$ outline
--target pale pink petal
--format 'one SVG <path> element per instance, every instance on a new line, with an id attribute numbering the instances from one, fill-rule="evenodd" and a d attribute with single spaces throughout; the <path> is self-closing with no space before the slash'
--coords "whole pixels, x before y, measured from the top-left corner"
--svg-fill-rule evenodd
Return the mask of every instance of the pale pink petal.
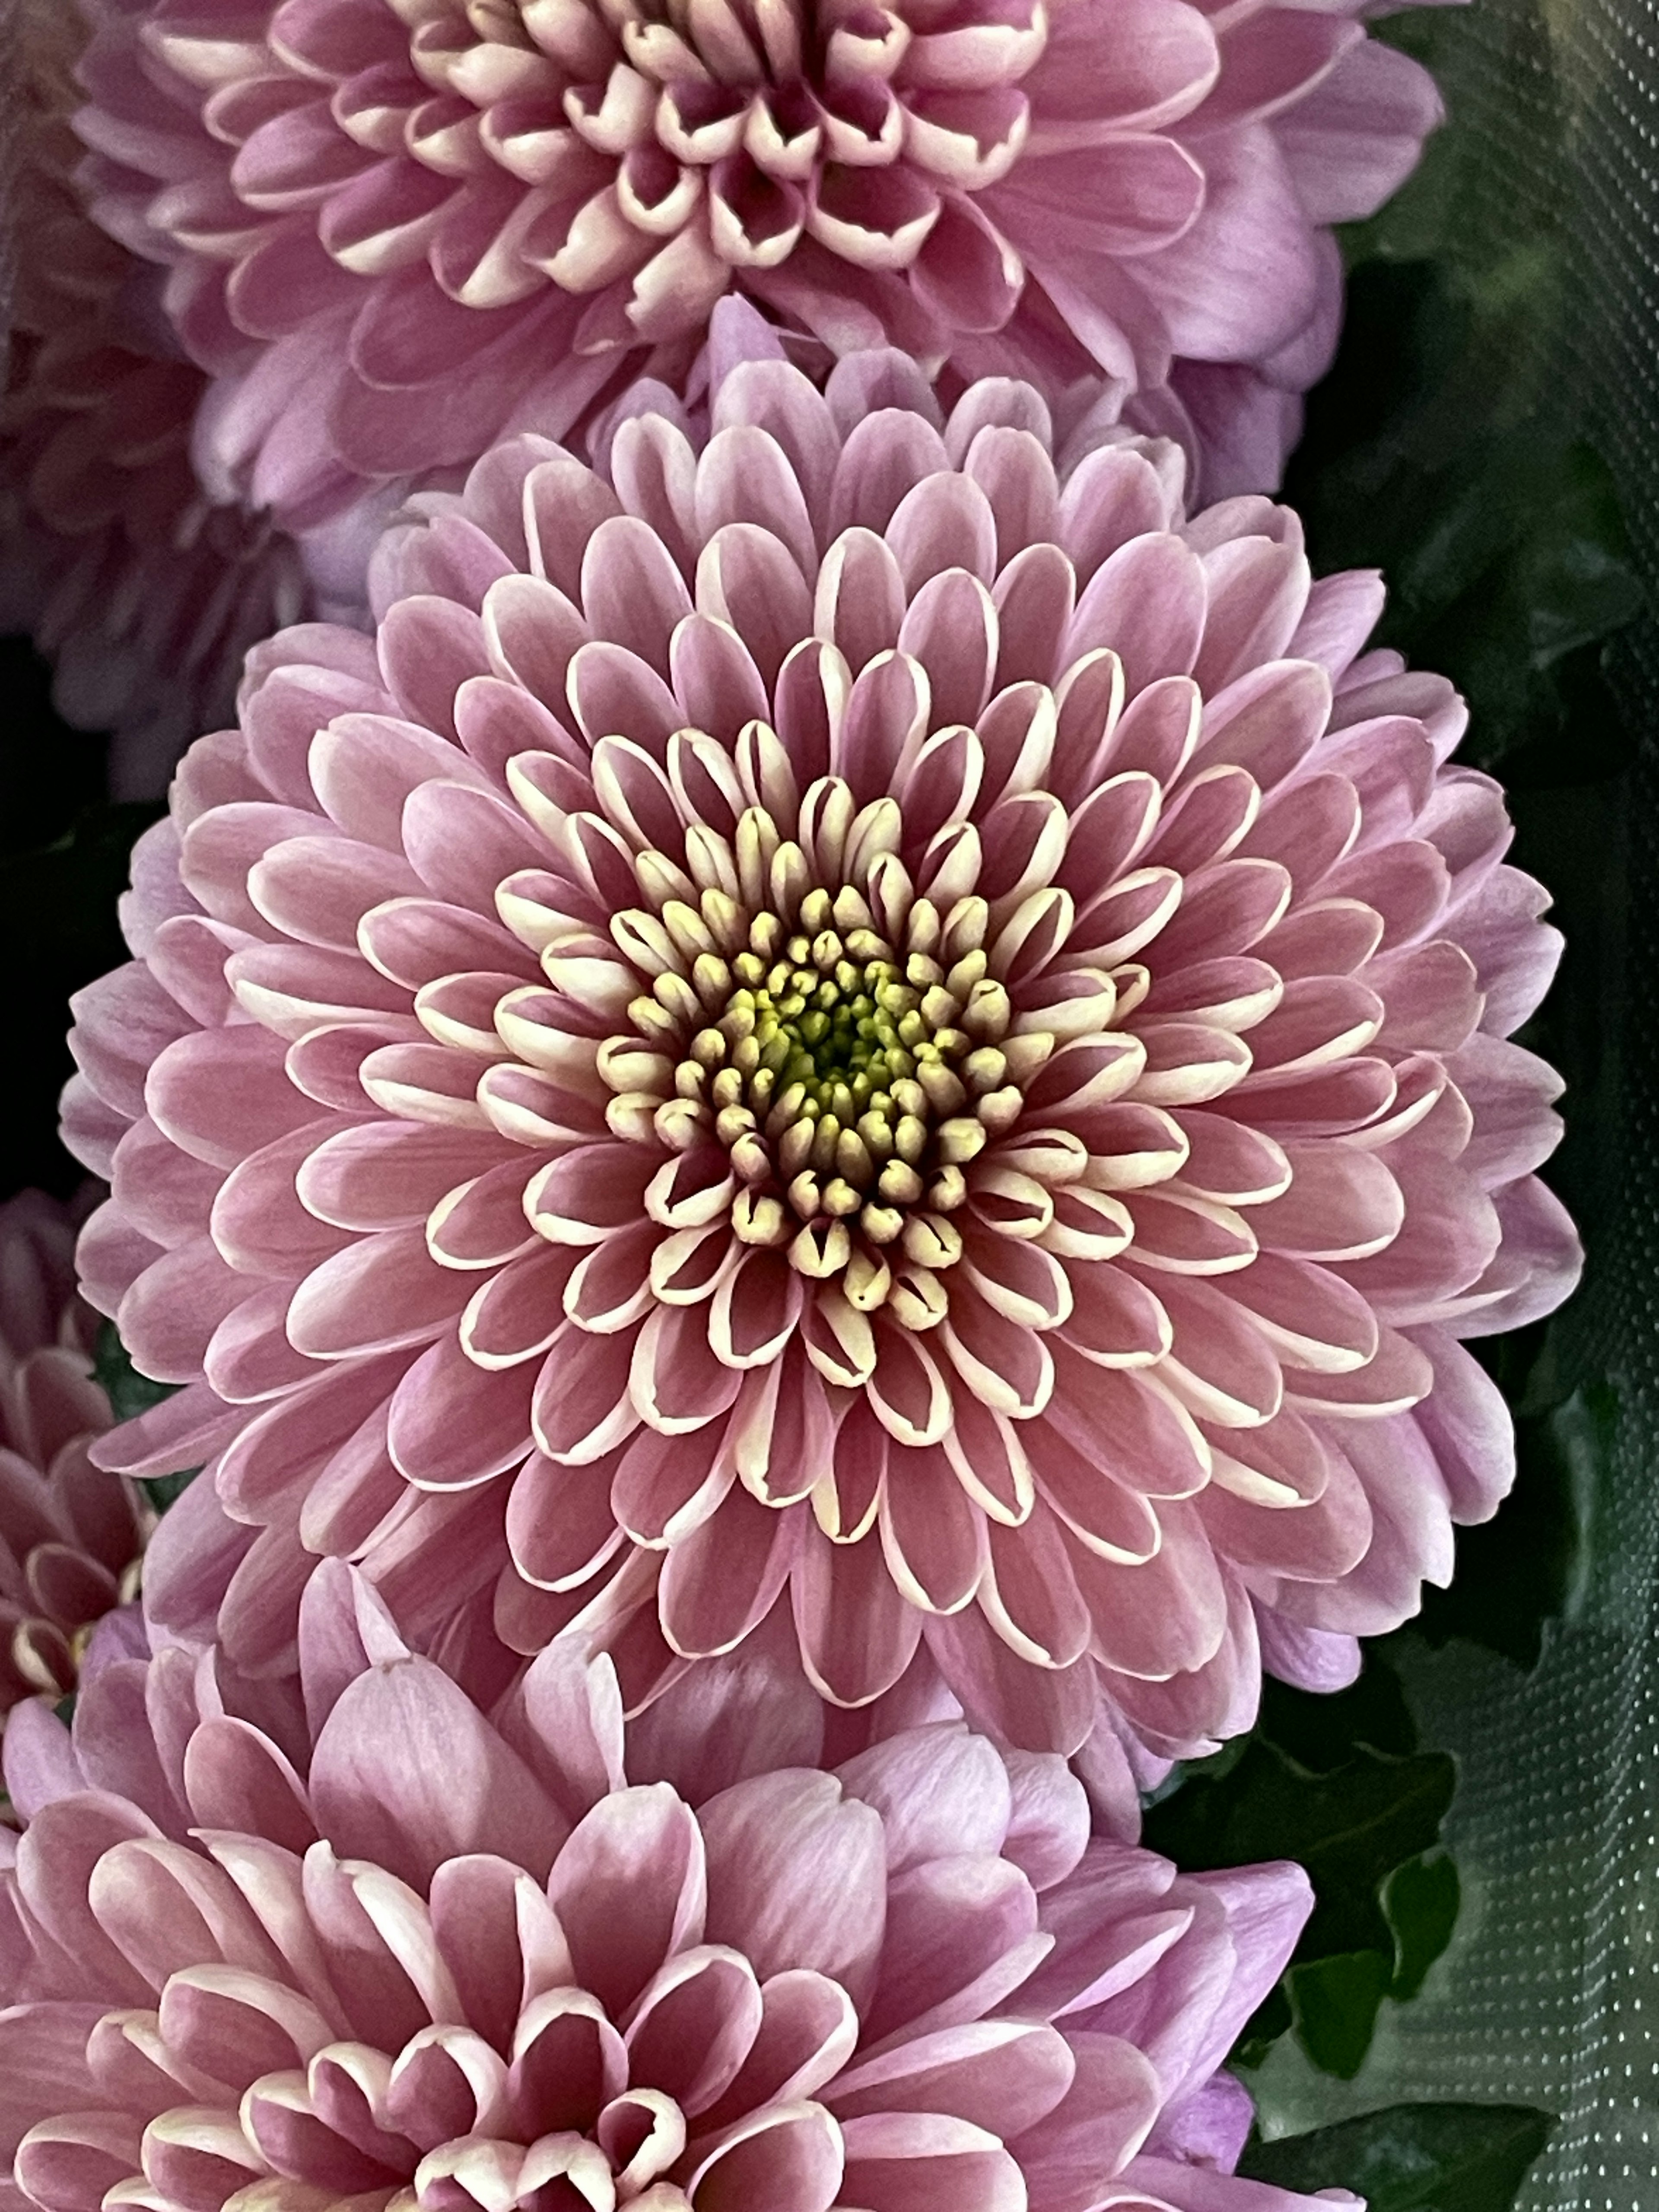
<path id="1" fill-rule="evenodd" d="M 424 1882 L 442 1861 L 472 1850 L 498 1848 L 533 1869 L 550 1864 L 559 1840 L 558 1817 L 522 1763 L 481 1719 L 469 1700 L 429 1663 L 413 1657 L 369 1669 L 341 1694 L 319 1735 L 309 1784 L 322 1830 L 342 1852 L 374 1858 L 412 1881 Z"/>

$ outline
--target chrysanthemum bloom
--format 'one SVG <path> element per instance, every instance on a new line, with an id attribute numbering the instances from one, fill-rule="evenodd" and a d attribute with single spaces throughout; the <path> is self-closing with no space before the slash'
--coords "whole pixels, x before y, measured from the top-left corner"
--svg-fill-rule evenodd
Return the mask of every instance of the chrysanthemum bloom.
<path id="1" fill-rule="evenodd" d="M 159 274 L 104 234 L 85 210 L 72 179 L 82 152 L 68 120 L 76 102 L 72 66 L 82 36 L 75 9 L 54 0 L 28 0 L 12 12 L 9 53 L 21 109 L 20 143 L 9 175 L 16 257 L 9 380 L 0 405 L 0 626 L 28 633 L 53 666 L 58 710 L 76 727 L 115 732 L 112 779 L 118 797 L 159 796 L 177 754 L 207 724 L 232 712 L 243 650 L 302 611 L 305 589 L 298 551 L 264 520 L 204 499 L 190 462 L 191 426 L 210 380 L 181 356 L 161 305 Z"/>
<path id="2" fill-rule="evenodd" d="M 306 1680 L 311 1717 L 292 1758 L 252 1720 L 227 1711 L 213 1661 L 179 1650 L 104 1669 L 69 1735 L 37 1707 L 8 1747 L 8 1775 L 33 1817 L 0 1883 L 0 2095 L 15 2204 L 58 2212 L 133 2203 L 166 2212 L 319 2206 L 656 2212 L 828 2212 L 832 2204 L 972 2212 L 1298 2212 L 1310 2200 L 1231 2178 L 1250 2100 L 1218 2068 L 1238 2027 L 1278 1975 L 1310 1902 L 1305 1875 L 1285 1863 L 1188 1878 L 1147 1851 L 1090 1839 L 1081 1790 L 1056 1759 L 1000 1755 L 958 1724 L 908 1732 L 833 1772 L 784 1768 L 708 1790 L 698 1743 L 676 1744 L 672 1780 L 636 1763 L 609 1671 L 546 1655 L 493 1724 L 436 1666 L 406 1654 L 372 1614 L 363 1638 L 335 1632 Z"/>
<path id="3" fill-rule="evenodd" d="M 23 1698 L 43 1692 L 59 1698 L 75 1687 L 79 1650 L 86 1632 L 127 1595 L 142 1547 L 143 1516 L 130 1485 L 91 1466 L 88 1447 L 110 1425 L 109 1402 L 93 1377 L 89 1354 L 94 1317 L 76 1293 L 73 1259 L 75 1225 L 70 1211 L 38 1191 L 27 1191 L 0 1206 L 0 1715 Z"/>
<path id="4" fill-rule="evenodd" d="M 216 476 L 302 521 L 347 494 L 351 481 L 471 461 L 509 428 L 564 434 L 610 380 L 644 367 L 679 386 L 718 298 L 737 290 L 830 355 L 885 342 L 964 375 L 1024 374 L 1054 396 L 1081 378 L 1188 404 L 1216 463 L 1206 495 L 1275 483 L 1304 390 L 1327 365 L 1339 305 L 1340 262 L 1326 225 L 1371 212 L 1409 171 L 1440 109 L 1419 67 L 1364 38 L 1359 7 L 1201 9 L 1168 0 L 968 0 L 945 12 L 923 0 L 694 0 L 653 7 L 544 0 L 93 0 L 98 34 L 84 70 L 90 190 L 113 234 L 173 266 L 170 308 L 193 356 L 222 379 L 207 447 Z"/>
<path id="5" fill-rule="evenodd" d="M 702 453 L 661 414 L 623 424 L 605 481 L 544 441 L 514 441 L 382 547 L 379 639 L 305 629 L 254 655 L 240 727 L 194 748 L 141 855 L 128 925 L 137 960 L 82 996 L 68 1133 L 115 1187 L 81 1247 L 85 1285 L 148 1373 L 193 1386 L 108 1463 L 209 1456 L 225 1511 L 214 1571 L 264 1527 L 218 1627 L 244 1662 L 276 1663 L 309 1548 L 380 1555 L 456 1601 L 508 1541 L 502 1631 L 527 1651 L 564 1624 L 627 1641 L 630 1701 L 679 1659 L 731 1650 L 782 1601 L 814 1680 L 848 1706 L 875 1699 L 927 1642 L 969 1713 L 1031 1747 L 1074 1747 L 1105 1697 L 1166 1753 L 1249 1724 L 1261 1663 L 1316 1682 L 1352 1671 L 1352 1634 L 1394 1626 L 1450 1568 L 1451 1522 L 1491 1513 L 1513 1464 L 1503 1401 L 1455 1340 L 1547 1310 L 1574 1278 L 1572 1231 L 1532 1171 L 1556 1139 L 1550 1071 L 1504 1038 L 1540 998 L 1558 953 L 1538 885 L 1500 864 L 1511 830 L 1492 781 L 1443 764 L 1464 720 L 1449 685 L 1360 648 L 1382 599 L 1369 574 L 1311 582 L 1294 515 L 1254 497 L 1183 518 L 1173 448 L 1104 445 L 1058 477 L 1033 390 L 983 383 L 937 426 L 918 372 L 892 355 L 842 362 L 824 398 L 782 362 L 750 362 L 724 381 Z"/>

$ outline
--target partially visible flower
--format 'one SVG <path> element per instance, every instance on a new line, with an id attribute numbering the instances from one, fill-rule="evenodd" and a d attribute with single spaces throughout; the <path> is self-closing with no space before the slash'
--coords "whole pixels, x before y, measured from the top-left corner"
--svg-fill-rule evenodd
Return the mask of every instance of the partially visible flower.
<path id="1" fill-rule="evenodd" d="M 1304 2212 L 1311 2200 L 1230 2177 L 1252 2113 L 1243 2087 L 1218 2069 L 1241 2025 L 1277 1978 L 1311 1902 L 1305 1875 L 1285 1863 L 1188 1877 L 1148 1851 L 1090 1838 L 1082 1792 L 1056 1758 L 1000 1753 L 957 1723 L 907 1731 L 839 1768 L 762 1771 L 709 1791 L 695 1731 L 667 1746 L 668 1762 L 637 1760 L 609 1666 L 548 1653 L 491 1719 L 431 1662 L 409 1655 L 365 1590 L 340 1569 L 309 1612 L 303 1720 L 289 1711 L 286 1747 L 244 1712 L 210 1652 L 112 1663 L 88 1688 L 70 1735 L 39 1706 L 7 1741 L 8 1781 L 29 1823 L 1 1882 L 9 1931 L 0 1969 L 0 2070 L 13 2204 L 50 2211 L 135 2202 L 158 2212 L 273 2212 L 349 2201 L 362 2212 L 829 2212 L 836 2203 L 914 2212 Z"/>
<path id="2" fill-rule="evenodd" d="M 1155 397 L 1164 417 L 1196 422 L 1208 455 L 1206 497 L 1273 484 L 1299 419 L 1299 395 L 1328 366 L 1340 302 L 1340 263 L 1328 225 L 1372 212 L 1410 170 L 1440 111 L 1431 81 L 1413 61 L 1366 38 L 1359 5 L 1200 8 L 1182 0 L 690 0 L 673 6 L 533 0 L 94 0 L 97 34 L 84 69 L 89 190 L 112 234 L 171 266 L 168 307 L 191 355 L 219 379 L 203 448 L 213 479 L 302 525 L 349 495 L 352 483 L 470 461 L 517 428 L 565 436 L 599 395 L 644 368 L 681 385 L 719 299 L 740 293 L 822 358 L 887 342 L 961 380 L 1018 373 L 1055 398 L 1079 381 Z"/>
<path id="3" fill-rule="evenodd" d="M 74 727 L 115 733 L 111 780 L 118 798 L 159 796 L 178 754 L 200 730 L 231 713 L 245 647 L 301 614 L 307 595 L 298 550 L 264 520 L 204 498 L 191 463 L 191 430 L 209 380 L 182 356 L 161 307 L 159 275 L 96 228 L 72 181 L 82 151 L 68 122 L 76 100 L 71 70 L 82 33 L 74 7 L 54 0 L 27 0 L 12 12 L 9 52 L 20 80 L 22 120 L 9 210 L 18 246 L 8 380 L 0 407 L 0 628 L 28 633 L 53 668 L 58 709 Z"/>
<path id="4" fill-rule="evenodd" d="M 33 1693 L 61 1697 L 75 1689 L 79 1656 L 88 1631 L 118 1603 L 131 1598 L 144 1519 L 132 1486 L 92 1466 L 88 1447 L 111 1423 L 107 1399 L 92 1376 L 91 1349 L 96 1318 L 76 1292 L 73 1259 L 76 1214 L 43 1194 L 31 1189 L 0 1205 L 0 1714 Z"/>
<path id="5" fill-rule="evenodd" d="M 812 1680 L 848 1707 L 878 1699 L 926 1644 L 970 1717 L 1030 1748 L 1074 1748 L 1109 1707 L 1165 1758 L 1249 1726 L 1263 1668 L 1329 1686 L 1450 1566 L 1451 1524 L 1493 1511 L 1514 1464 L 1504 1402 L 1458 1340 L 1550 1310 L 1577 1273 L 1571 1227 L 1533 1172 L 1557 1138 L 1552 1073 L 1504 1038 L 1542 994 L 1559 950 L 1539 886 L 1502 864 L 1510 825 L 1491 780 L 1446 764 L 1464 718 L 1449 684 L 1361 647 L 1382 605 L 1375 577 L 1310 578 L 1294 515 L 1254 498 L 1186 517 L 1171 449 L 1115 441 L 1053 461 L 1046 408 L 1030 386 L 982 383 L 944 422 L 914 365 L 879 354 L 841 363 L 824 397 L 783 361 L 748 361 L 721 381 L 701 454 L 659 402 L 617 430 L 606 482 L 544 440 L 515 441 L 384 541 L 379 638 L 303 629 L 252 657 L 241 727 L 200 744 L 140 852 L 127 924 L 137 961 L 82 996 L 68 1134 L 115 1191 L 82 1243 L 83 1276 L 146 1371 L 190 1387 L 107 1456 L 133 1472 L 168 1452 L 212 1464 L 150 1587 L 160 1621 L 222 1638 L 241 1664 L 281 1664 L 311 1552 L 360 1556 L 413 1636 L 499 1587 L 496 1623 L 526 1652 L 566 1629 L 615 1646 L 632 1704 L 784 1609 Z"/>

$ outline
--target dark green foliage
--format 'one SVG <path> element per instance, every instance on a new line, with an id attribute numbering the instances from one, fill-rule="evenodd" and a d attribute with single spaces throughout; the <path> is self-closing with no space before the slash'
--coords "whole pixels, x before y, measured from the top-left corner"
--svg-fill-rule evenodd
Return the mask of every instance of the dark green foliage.
<path id="1" fill-rule="evenodd" d="M 155 1382 L 137 1371 L 112 1322 L 106 1321 L 100 1327 L 94 1355 L 94 1376 L 105 1391 L 117 1422 L 133 1418 L 173 1394 L 176 1385 Z"/>
<path id="2" fill-rule="evenodd" d="M 154 1382 L 137 1370 L 112 1323 L 106 1321 L 100 1328 L 94 1358 L 94 1376 L 106 1391 L 117 1421 L 133 1418 L 173 1394 L 175 1385 Z M 141 1486 L 156 1511 L 164 1512 L 200 1470 L 191 1469 L 142 1480 Z"/>
<path id="3" fill-rule="evenodd" d="M 1461 1901 L 1461 1887 L 1455 1866 L 1449 1853 L 1441 1848 L 1401 1863 L 1386 1880 L 1382 1893 L 1382 1907 L 1395 1937 L 1395 1960 L 1387 1993 L 1399 2002 L 1407 2002 L 1419 1993 L 1431 1966 L 1444 1951 L 1454 1931 Z"/>
<path id="4" fill-rule="evenodd" d="M 1369 2212 L 1510 2212 L 1522 2182 L 1557 2124 L 1552 2115 L 1527 2107 L 1433 2103 L 1397 2106 L 1304 2135 L 1248 2145 L 1239 2171 L 1258 2179 L 1302 2192 L 1343 2186 L 1366 2198 Z"/>
<path id="5" fill-rule="evenodd" d="M 1375 1649 L 1357 1680 L 1345 1691 L 1315 1696 L 1270 1678 L 1264 1680 L 1260 1731 L 1303 1766 L 1314 1772 L 1328 1772 L 1342 1764 L 1358 1747 L 1403 1758 L 1419 1748 L 1419 1735 L 1397 1673 Z"/>
<path id="6" fill-rule="evenodd" d="M 1434 1844 L 1455 1782 L 1453 1764 L 1443 1753 L 1421 1753 L 1401 1759 L 1358 1747 L 1342 1764 L 1324 1773 L 1310 1773 L 1273 1743 L 1258 1736 L 1230 1774 L 1217 1782 L 1199 1774 L 1149 1817 L 1147 1841 L 1189 1869 L 1220 1868 L 1273 1857 L 1292 1857 L 1307 1868 L 1318 1899 L 1298 1955 L 1318 1958 L 1373 1946 L 1393 1958 L 1393 1938 L 1381 1904 L 1380 1884 L 1396 1867 Z"/>
<path id="7" fill-rule="evenodd" d="M 141 1486 L 157 1513 L 164 1512 L 190 1485 L 200 1472 L 200 1468 L 193 1468 L 167 1475 L 142 1479 Z"/>
<path id="8" fill-rule="evenodd" d="M 1391 1961 L 1382 1950 L 1370 1948 L 1299 1961 L 1285 1979 L 1297 2037 L 1306 2052 L 1322 2070 L 1341 2079 L 1351 2079 L 1358 2072 L 1370 2045 L 1382 2001 L 1389 1991 Z"/>
<path id="9" fill-rule="evenodd" d="M 1478 709 L 1461 757 L 1502 774 L 1510 787 L 1587 782 L 1621 769 L 1632 750 L 1601 672 L 1605 643 L 1635 618 L 1644 604 L 1613 483 L 1595 451 L 1553 427 L 1547 412 L 1528 407 L 1511 422 L 1503 364 L 1512 350 L 1510 321 L 1547 273 L 1514 270 L 1516 296 L 1474 296 L 1443 263 L 1363 264 L 1350 276 L 1348 323 L 1338 368 L 1310 403 L 1308 434 L 1291 469 L 1285 494 L 1303 514 L 1316 567 L 1382 566 L 1390 600 L 1378 638 L 1453 678 Z"/>
<path id="10" fill-rule="evenodd" d="M 1509 213 L 1489 200 L 1480 143 L 1456 124 L 1470 55 L 1493 27 L 1413 10 L 1381 26 L 1381 34 L 1426 64 L 1443 88 L 1454 123 L 1432 138 L 1417 176 L 1373 218 L 1345 235 L 1349 280 L 1343 340 L 1335 370 L 1310 398 L 1305 435 L 1288 470 L 1285 495 L 1303 515 L 1315 568 L 1382 566 L 1390 594 L 1379 640 L 1451 678 L 1469 698 L 1474 716 L 1461 757 L 1500 772 L 1511 789 L 1582 784 L 1620 772 L 1633 750 L 1602 677 L 1606 645 L 1641 613 L 1644 601 L 1613 479 L 1600 456 L 1565 423 L 1548 344 L 1564 314 L 1565 244 L 1546 225 L 1504 229 Z"/>
<path id="11" fill-rule="evenodd" d="M 1412 1996 L 1449 1938 L 1457 1905 L 1456 1875 L 1438 1839 L 1456 1777 L 1447 1755 L 1421 1750 L 1395 1674 L 1375 1650 L 1358 1681 L 1347 1691 L 1320 1698 L 1271 1682 L 1255 1734 L 1210 1761 L 1189 1769 L 1180 1787 L 1147 1811 L 1146 1842 L 1192 1871 L 1286 1856 L 1305 1866 L 1316 1899 L 1282 1991 L 1274 1993 L 1248 2025 L 1235 2056 L 1241 2064 L 1257 2063 L 1277 2036 L 1293 2025 L 1307 2055 L 1325 2071 L 1346 2078 L 1362 2063 L 1383 1996 Z"/>

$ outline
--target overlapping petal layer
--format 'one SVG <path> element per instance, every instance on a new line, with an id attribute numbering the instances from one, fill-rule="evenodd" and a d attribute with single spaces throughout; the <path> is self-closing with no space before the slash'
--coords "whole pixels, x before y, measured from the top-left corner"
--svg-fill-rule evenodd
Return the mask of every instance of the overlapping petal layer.
<path id="1" fill-rule="evenodd" d="M 382 545 L 378 638 L 302 629 L 254 654 L 240 728 L 200 743 L 140 851 L 127 924 L 136 961 L 82 996 L 67 1133 L 115 1194 L 83 1237 L 82 1278 L 146 1371 L 190 1387 L 107 1449 L 125 1468 L 212 1462 L 150 1579 L 158 1618 L 279 1668 L 311 1553 L 361 1555 L 411 1634 L 429 1635 L 469 1603 L 526 1653 L 562 1631 L 613 1644 L 633 1704 L 781 1611 L 823 1694 L 850 1707 L 879 1698 L 926 1645 L 970 1715 L 1030 1747 L 1074 1749 L 1107 1705 L 1164 1756 L 1248 1726 L 1261 1668 L 1327 1686 L 1450 1571 L 1451 1525 L 1493 1510 L 1513 1467 L 1507 1413 L 1459 1340 L 1548 1310 L 1576 1274 L 1572 1231 L 1533 1172 L 1556 1139 L 1551 1072 L 1506 1038 L 1542 994 L 1557 954 L 1538 886 L 1502 863 L 1510 828 L 1491 780 L 1446 764 L 1463 721 L 1450 687 L 1362 647 L 1382 596 L 1370 575 L 1311 580 L 1294 515 L 1255 497 L 1185 516 L 1173 448 L 1117 438 L 1054 463 L 1046 407 L 1030 386 L 981 383 L 942 421 L 914 366 L 878 355 L 842 362 L 823 396 L 781 361 L 748 361 L 722 381 L 702 451 L 645 395 L 597 476 L 544 440 L 513 441 Z"/>
<path id="2" fill-rule="evenodd" d="M 252 641 L 298 617 L 306 602 L 299 552 L 264 520 L 204 498 L 191 462 L 192 425 L 210 380 L 179 354 L 159 302 L 160 276 L 93 223 L 72 183 L 82 151 L 68 121 L 76 100 L 71 68 L 81 34 L 75 9 L 31 0 L 15 10 L 14 51 L 22 121 L 11 203 L 20 253 L 6 392 L 0 403 L 0 628 L 27 632 L 53 667 L 58 710 L 76 728 L 115 732 L 112 775 L 118 798 L 159 796 L 179 751 L 203 727 L 232 712 L 243 651 Z"/>
<path id="3" fill-rule="evenodd" d="M 470 462 L 511 428 L 566 434 L 620 374 L 685 379 L 716 300 L 739 291 L 822 355 L 887 342 L 960 377 L 1017 372 L 1055 397 L 1079 382 L 1156 395 L 1158 417 L 1194 428 L 1212 465 L 1207 495 L 1273 484 L 1299 416 L 1297 396 L 1327 365 L 1340 305 L 1340 264 L 1327 225 L 1372 211 L 1408 172 L 1440 109 L 1419 66 L 1365 38 L 1358 6 L 1202 8 L 1171 0 L 97 0 L 82 118 L 94 202 L 114 236 L 173 265 L 169 306 L 191 355 L 221 378 L 208 443 L 216 478 L 303 523 L 349 495 L 351 482 Z"/>
<path id="4" fill-rule="evenodd" d="M 337 1571 L 309 1612 L 303 1695 L 252 1717 L 216 1656 L 178 1648 L 99 1674 L 68 1732 L 40 1706 L 8 1738 L 8 1775 L 29 1824 L 1 1881 L 8 1928 L 0 1983 L 0 2103 L 15 2203 L 58 2212 L 138 2203 L 160 2212 L 290 2212 L 343 2200 L 368 2212 L 614 2211 L 948 2208 L 953 2212 L 1298 2212 L 1311 2200 L 1230 2177 L 1251 2114 L 1244 2090 L 1218 2069 L 1241 2024 L 1277 1978 L 1311 1901 L 1305 1875 L 1285 1863 L 1187 1877 L 1147 1851 L 1091 1839 L 1081 1789 L 1056 1759 L 1002 1753 L 957 1723 L 903 1732 L 832 1772 L 787 1767 L 709 1788 L 696 1730 L 660 1735 L 655 1760 L 625 1737 L 613 1674 L 550 1652 L 489 1719 Z"/>
<path id="5" fill-rule="evenodd" d="M 95 1318 L 76 1293 L 73 1255 L 76 1216 L 39 1191 L 29 1190 L 0 1205 L 0 1715 L 24 1698 L 45 1692 L 58 1698 L 75 1690 L 80 1652 L 88 1632 L 131 1592 L 133 1573 L 143 1543 L 144 1517 L 131 1486 L 92 1467 L 88 1449 L 110 1425 L 109 1402 L 93 1377 L 90 1352 Z"/>

